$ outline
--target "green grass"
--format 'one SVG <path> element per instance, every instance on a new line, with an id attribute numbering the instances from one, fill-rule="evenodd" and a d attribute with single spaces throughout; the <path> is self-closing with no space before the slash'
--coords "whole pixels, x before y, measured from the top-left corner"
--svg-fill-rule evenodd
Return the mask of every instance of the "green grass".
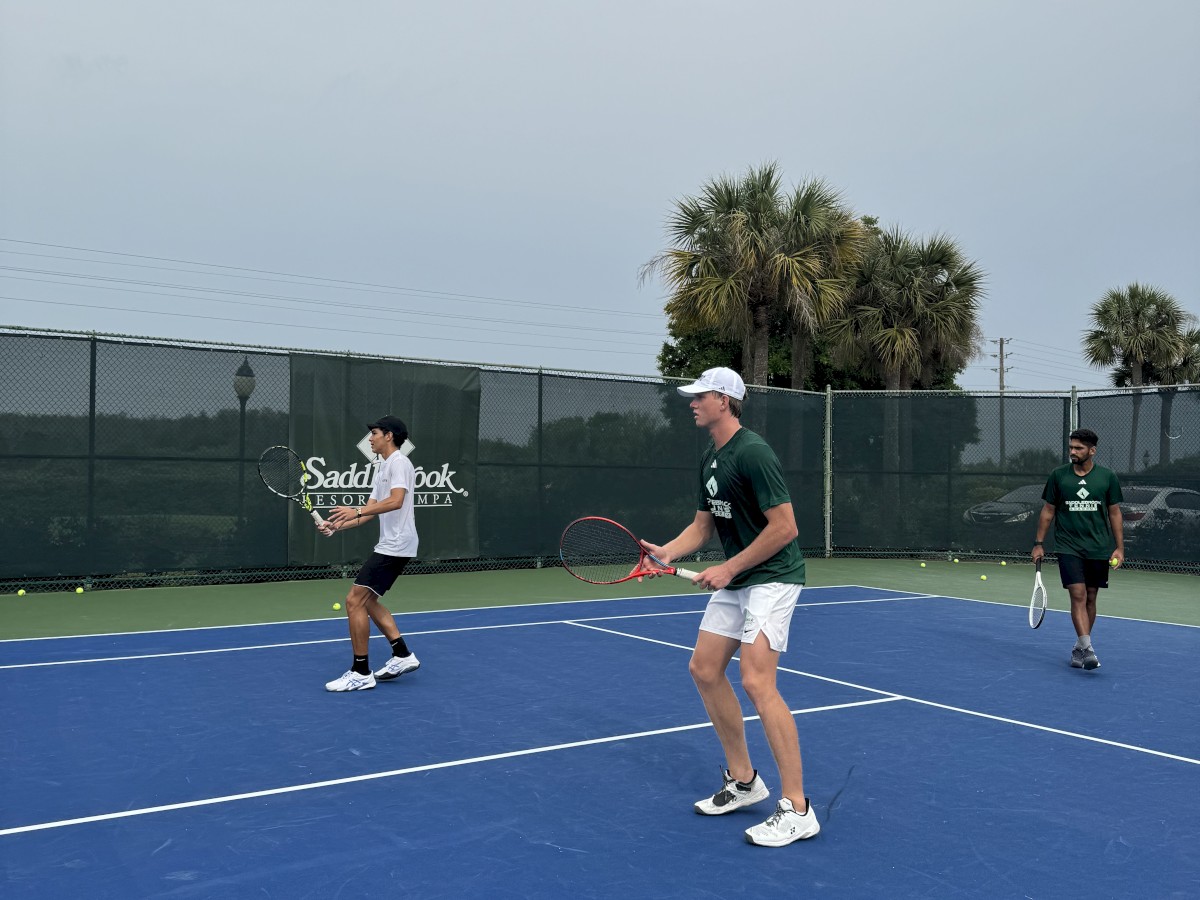
<path id="1" fill-rule="evenodd" d="M 331 605 L 343 601 L 352 581 L 348 579 L 251 584 L 94 591 L 80 595 L 63 592 L 0 596 L 0 636 L 5 639 L 259 623 L 342 617 Z M 484 606 L 685 593 L 692 589 L 684 580 L 667 577 L 606 587 L 584 585 L 558 568 L 547 569 L 403 576 L 385 600 L 394 613 Z M 878 560 L 837 558 L 808 560 L 809 586 L 860 585 L 1013 604 L 1024 607 L 1032 588 L 1033 565 L 927 560 L 924 569 L 917 560 Z M 1100 614 L 1200 626 L 1200 577 L 1133 570 L 1114 572 L 1110 588 L 1100 594 Z M 1051 564 L 1044 573 L 1052 609 L 1067 609 L 1067 594 L 1058 584 L 1057 567 Z"/>

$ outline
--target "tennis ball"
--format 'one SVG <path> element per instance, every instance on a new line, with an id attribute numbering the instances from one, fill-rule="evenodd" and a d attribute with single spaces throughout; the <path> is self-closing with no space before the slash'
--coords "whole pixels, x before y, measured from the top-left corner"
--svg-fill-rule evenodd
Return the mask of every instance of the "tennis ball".
<path id="1" fill-rule="evenodd" d="M 1118 558 L 1114 558 L 1110 560 L 1110 567 L 1116 568 L 1120 564 Z"/>
<path id="2" fill-rule="evenodd" d="M 25 589 L 19 589 L 17 593 L 18 596 L 25 596 L 26 592 Z"/>
<path id="3" fill-rule="evenodd" d="M 1007 565 L 1006 561 L 1001 561 L 1000 564 L 1001 566 L 1005 566 Z"/>
<path id="4" fill-rule="evenodd" d="M 959 559 L 958 558 L 954 558 L 953 561 L 954 563 L 958 563 L 959 561 Z"/>
<path id="5" fill-rule="evenodd" d="M 981 575 L 980 578 L 981 580 L 985 581 L 987 580 L 987 576 L 985 575 Z"/>
<path id="6" fill-rule="evenodd" d="M 332 609 L 336 611 L 341 609 L 341 604 L 339 603 L 335 603 L 332 605 Z"/>
<path id="7" fill-rule="evenodd" d="M 80 586 L 75 589 L 75 593 L 80 594 L 84 593 L 84 588 Z"/>
<path id="8" fill-rule="evenodd" d="M 923 568 L 926 567 L 926 563 L 925 562 L 921 562 L 919 566 Z"/>

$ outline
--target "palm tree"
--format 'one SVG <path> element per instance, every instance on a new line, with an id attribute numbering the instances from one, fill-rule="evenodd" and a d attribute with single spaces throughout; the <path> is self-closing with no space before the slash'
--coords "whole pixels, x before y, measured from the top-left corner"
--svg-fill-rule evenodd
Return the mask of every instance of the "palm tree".
<path id="1" fill-rule="evenodd" d="M 843 315 L 831 323 L 827 330 L 841 364 L 862 366 L 881 374 L 889 391 L 910 390 L 914 384 L 931 380 L 938 364 L 956 364 L 977 355 L 981 339 L 977 318 L 985 278 L 976 263 L 967 259 L 952 239 L 940 235 L 918 242 L 897 227 L 874 235 L 852 273 L 847 307 Z M 901 461 L 898 399 L 890 397 L 884 406 L 884 460 L 899 471 Z M 899 508 L 899 487 L 897 479 L 889 487 L 887 501 Z"/>
<path id="2" fill-rule="evenodd" d="M 1173 404 L 1180 385 L 1200 383 L 1200 328 L 1193 327 L 1184 333 L 1185 348 L 1183 353 L 1169 364 L 1161 368 L 1149 362 L 1143 367 L 1143 378 L 1146 384 L 1159 385 L 1158 391 L 1161 397 L 1159 441 L 1159 465 L 1169 465 L 1171 461 L 1172 421 Z M 1111 374 L 1111 380 L 1115 387 L 1128 387 L 1132 382 L 1131 366 L 1123 361 Z"/>
<path id="3" fill-rule="evenodd" d="M 666 226 L 671 246 L 642 267 L 640 278 L 661 275 L 670 292 L 664 309 L 682 333 L 711 330 L 720 338 L 737 340 L 744 347 L 743 366 L 753 384 L 767 383 L 769 334 L 773 318 L 783 309 L 790 315 L 794 329 L 806 337 L 838 308 L 842 295 L 836 282 L 837 270 L 856 254 L 862 227 L 842 208 L 839 195 L 819 180 L 808 181 L 786 197 L 776 163 L 750 169 L 740 180 L 722 176 L 703 185 L 700 196 L 678 200 Z M 802 367 L 806 356 L 801 352 L 797 361 Z"/>
<path id="4" fill-rule="evenodd" d="M 849 272 L 862 256 L 868 234 L 867 226 L 846 207 L 840 194 L 822 181 L 815 179 L 801 184 L 791 196 L 783 220 L 784 230 L 782 246 L 786 250 L 783 301 L 791 338 L 791 388 L 801 391 L 812 367 L 811 350 L 815 335 L 845 307 L 850 285 Z"/>
<path id="5" fill-rule="evenodd" d="M 1090 315 L 1092 328 L 1084 332 L 1083 350 L 1085 358 L 1094 366 L 1101 367 L 1123 364 L 1129 365 L 1130 377 L 1129 384 L 1133 387 L 1128 472 L 1134 472 L 1137 439 L 1142 397 L 1139 389 L 1145 384 L 1144 371 L 1148 363 L 1163 369 L 1185 354 L 1185 328 L 1193 318 L 1172 295 L 1154 286 L 1132 283 L 1126 289 L 1111 289 L 1093 305 Z"/>

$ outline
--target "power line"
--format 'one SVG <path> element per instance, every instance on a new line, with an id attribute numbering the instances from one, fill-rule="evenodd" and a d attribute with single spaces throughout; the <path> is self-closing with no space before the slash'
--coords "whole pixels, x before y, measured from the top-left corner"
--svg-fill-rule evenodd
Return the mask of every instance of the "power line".
<path id="1" fill-rule="evenodd" d="M 155 315 L 268 326 L 375 336 L 423 340 L 439 340 L 495 346 L 495 341 L 460 338 L 448 338 L 443 335 L 433 336 L 408 333 L 391 333 L 292 323 L 242 319 L 186 313 L 134 309 L 122 307 L 96 305 L 6 296 L 0 296 L 0 300 L 110 311 L 116 311 Z M 506 342 L 504 346 L 540 349 L 561 349 L 573 352 L 587 352 L 644 356 L 646 351 L 600 349 L 592 347 L 570 347 Z"/>
<path id="2" fill-rule="evenodd" d="M 221 294 L 239 297 L 275 299 L 289 303 L 330 306 L 329 300 L 302 298 L 183 285 L 43 271 L 0 266 L 0 270 L 20 271 L 54 275 L 88 281 L 92 280 L 163 287 L 196 292 Z M 147 291 L 101 284 L 78 285 L 69 282 L 0 274 L 0 278 L 97 290 L 117 291 L 124 294 L 139 294 L 218 303 L 231 303 L 268 309 L 288 309 L 289 307 L 271 304 L 230 300 L 218 297 L 182 295 L 157 291 Z M 432 313 L 415 310 L 398 310 L 406 315 L 443 320 L 460 320 L 474 322 L 488 322 L 542 328 L 551 328 L 594 333 L 628 334 L 628 329 L 610 329 L 543 322 L 534 322 L 441 313 Z M 315 314 L 359 318 L 384 318 L 389 321 L 404 322 L 405 320 L 376 314 L 397 311 L 389 308 L 364 304 L 342 304 L 335 308 L 302 310 Z M 373 310 L 376 315 L 365 316 L 343 311 L 347 309 Z M 505 331 L 501 329 L 491 329 L 503 333 L 525 334 L 524 331 Z M 632 342 L 627 340 L 619 342 L 627 345 Z"/>
<path id="3" fill-rule="evenodd" d="M 277 276 L 313 282 L 326 282 L 353 290 L 375 293 L 395 293 L 404 296 L 428 295 L 429 297 L 460 302 L 483 301 L 505 303 L 547 309 L 556 309 L 593 314 L 611 314 L 611 310 L 469 294 L 424 289 L 274 271 L 136 254 L 6 238 L 0 237 L 0 241 L 19 244 L 161 262 L 179 263 L 185 265 Z M 143 268 L 164 268 L 107 260 L 52 257 L 67 259 L 88 264 L 122 265 Z M 275 281 L 248 275 L 231 275 L 221 272 L 196 272 L 192 270 L 164 269 L 217 277 L 236 277 L 254 280 Z M 621 315 L 655 318 L 662 318 L 660 313 L 625 312 Z M 0 250 L 0 252 L 26 255 L 22 251 Z M 292 281 L 276 283 L 297 283 Z"/>

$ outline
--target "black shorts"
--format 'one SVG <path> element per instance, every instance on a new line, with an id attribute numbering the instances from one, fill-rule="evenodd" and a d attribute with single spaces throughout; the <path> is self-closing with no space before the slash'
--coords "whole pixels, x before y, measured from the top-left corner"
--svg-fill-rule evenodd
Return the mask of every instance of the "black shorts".
<path id="1" fill-rule="evenodd" d="M 1077 556 L 1059 554 L 1058 562 L 1062 584 L 1065 589 L 1074 584 L 1083 584 L 1087 587 L 1094 588 L 1107 588 L 1110 568 L 1108 560 L 1085 559 Z"/>
<path id="2" fill-rule="evenodd" d="M 373 552 L 364 563 L 355 579 L 354 585 L 366 587 L 374 592 L 378 596 L 384 595 L 392 586 L 411 560 L 409 557 L 395 557 Z"/>

